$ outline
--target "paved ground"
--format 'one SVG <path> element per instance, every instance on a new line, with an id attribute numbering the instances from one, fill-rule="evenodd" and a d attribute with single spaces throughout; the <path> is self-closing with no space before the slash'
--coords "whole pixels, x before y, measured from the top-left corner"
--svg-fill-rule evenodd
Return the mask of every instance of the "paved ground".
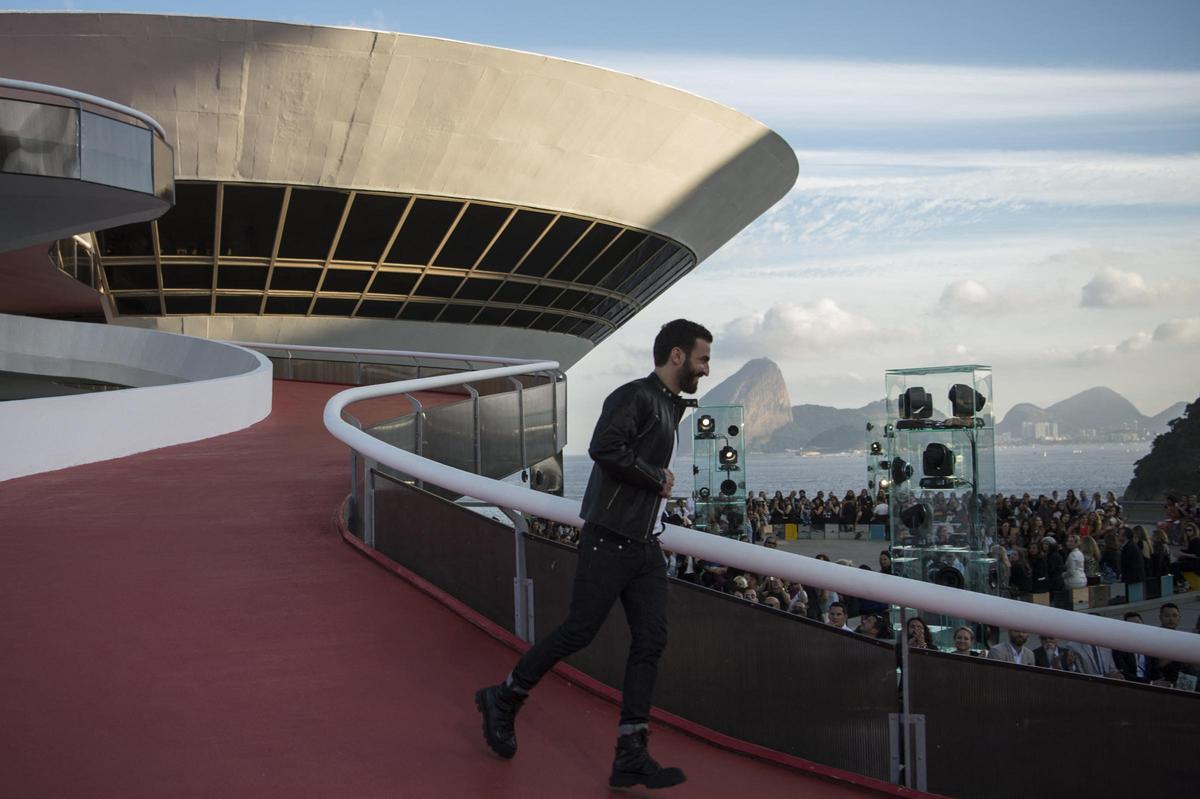
<path id="1" fill-rule="evenodd" d="M 484 748 L 471 692 L 511 669 L 514 653 L 435 601 L 358 554 L 335 533 L 332 516 L 348 489 L 348 453 L 321 426 L 322 405 L 339 386 L 276 382 L 272 416 L 247 430 L 209 440 L 0 483 L 0 787 L 0 794 L 15 797 L 605 797 L 618 708 L 554 677 L 546 680 L 520 717 L 521 753 L 512 763 L 494 758 Z M 692 779 L 676 796 L 863 796 L 870 792 L 736 755 L 664 728 L 652 740 L 659 760 L 684 765 Z"/>

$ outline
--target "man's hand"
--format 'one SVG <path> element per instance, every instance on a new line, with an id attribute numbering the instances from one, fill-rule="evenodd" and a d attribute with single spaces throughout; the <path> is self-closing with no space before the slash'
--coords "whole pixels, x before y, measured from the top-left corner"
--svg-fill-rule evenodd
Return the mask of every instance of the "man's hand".
<path id="1" fill-rule="evenodd" d="M 670 469 L 664 469 L 665 475 L 663 485 L 659 495 L 664 498 L 670 498 L 672 494 L 674 483 L 674 476 Z"/>

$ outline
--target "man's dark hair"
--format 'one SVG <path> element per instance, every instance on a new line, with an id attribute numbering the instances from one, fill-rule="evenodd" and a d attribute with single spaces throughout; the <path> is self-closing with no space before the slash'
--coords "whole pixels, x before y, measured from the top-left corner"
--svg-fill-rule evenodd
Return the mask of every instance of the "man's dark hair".
<path id="1" fill-rule="evenodd" d="M 697 339 L 702 339 L 710 343 L 714 340 L 712 335 L 706 328 L 699 324 L 685 319 L 676 319 L 662 326 L 654 341 L 653 348 L 654 363 L 656 367 L 666 364 L 673 349 L 677 346 L 689 357 Z"/>
<path id="2" fill-rule="evenodd" d="M 835 607 L 841 608 L 845 613 L 846 609 L 846 605 L 839 601 L 836 601 L 829 604 L 829 610 L 831 610 Z"/>
<path id="3" fill-rule="evenodd" d="M 1179 609 L 1178 605 L 1172 602 L 1167 602 L 1162 605 L 1159 610 L 1161 614 L 1161 611 L 1169 608 L 1178 611 Z"/>
<path id="4" fill-rule="evenodd" d="M 1140 620 L 1143 620 L 1139 612 L 1133 611 L 1128 611 L 1123 615 L 1123 620 L 1127 621 L 1133 618 Z"/>

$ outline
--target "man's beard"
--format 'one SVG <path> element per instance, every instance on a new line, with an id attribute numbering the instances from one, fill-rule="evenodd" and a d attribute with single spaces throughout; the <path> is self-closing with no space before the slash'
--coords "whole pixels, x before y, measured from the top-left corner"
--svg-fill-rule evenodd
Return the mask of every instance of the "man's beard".
<path id="1" fill-rule="evenodd" d="M 685 362 L 680 373 L 680 386 L 682 392 L 692 394 L 698 390 L 698 383 L 700 376 L 698 372 L 693 370 L 690 363 Z"/>

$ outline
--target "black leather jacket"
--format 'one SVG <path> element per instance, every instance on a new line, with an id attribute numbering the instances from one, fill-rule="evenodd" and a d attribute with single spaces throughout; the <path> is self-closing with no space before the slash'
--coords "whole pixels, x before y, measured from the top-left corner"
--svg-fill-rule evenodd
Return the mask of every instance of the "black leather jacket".
<path id="1" fill-rule="evenodd" d="M 688 403 L 668 389 L 655 373 L 619 387 L 606 398 L 589 446 L 589 454 L 594 463 L 582 504 L 581 515 L 584 520 L 631 539 L 645 541 L 652 536 L 659 517 L 660 495 L 675 443 L 676 430 Z"/>

